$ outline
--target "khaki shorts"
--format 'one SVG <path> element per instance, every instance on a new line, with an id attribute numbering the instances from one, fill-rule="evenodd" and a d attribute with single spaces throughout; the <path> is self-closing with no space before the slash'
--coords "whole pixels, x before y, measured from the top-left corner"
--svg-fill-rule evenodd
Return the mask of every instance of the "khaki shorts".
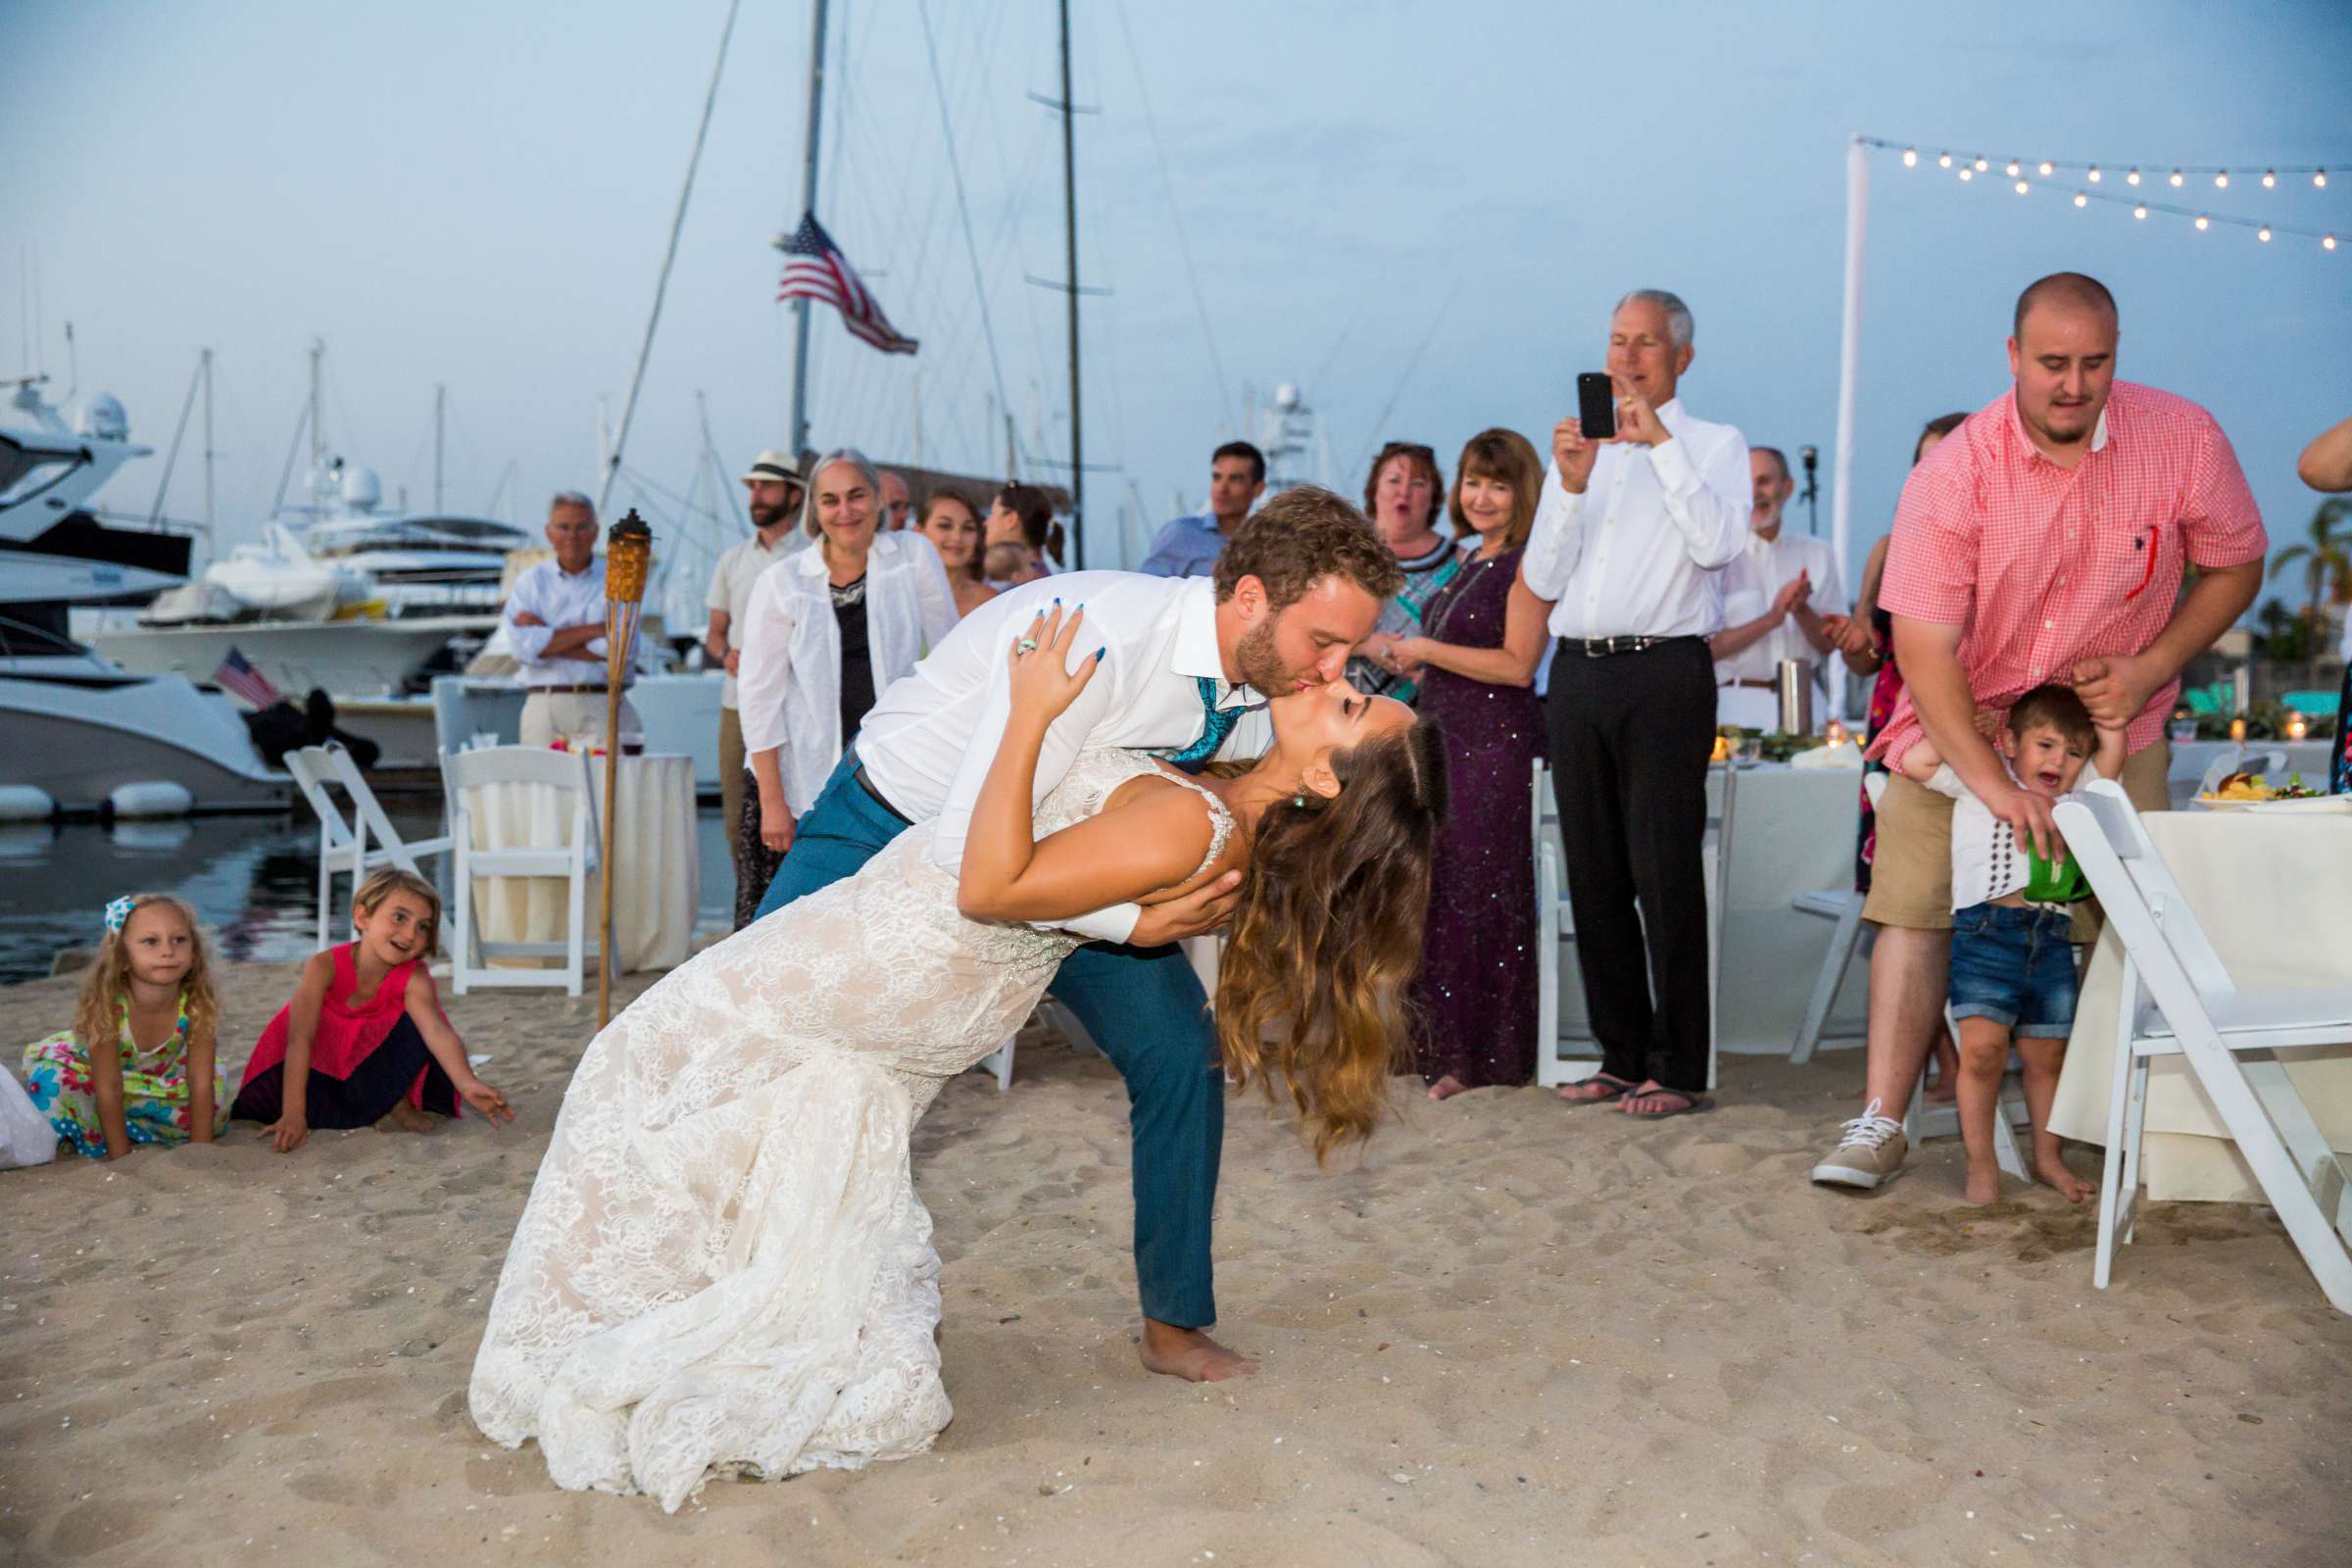
<path id="1" fill-rule="evenodd" d="M 1906 929 L 1947 930 L 1951 928 L 1950 826 L 1954 800 L 1898 774 L 1891 775 L 1877 809 L 1877 839 L 1871 885 L 1862 917 L 1878 925 Z M 2170 742 L 2162 738 L 2127 759 L 2120 781 L 2134 806 L 2143 812 L 2169 810 Z M 2096 934 L 2097 921 L 2087 904 L 2076 913 L 2076 936 L 2084 941 Z"/>

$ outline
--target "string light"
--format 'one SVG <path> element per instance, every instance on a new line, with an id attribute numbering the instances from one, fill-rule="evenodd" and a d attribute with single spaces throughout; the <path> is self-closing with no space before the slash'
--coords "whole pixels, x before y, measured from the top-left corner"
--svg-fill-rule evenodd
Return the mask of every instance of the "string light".
<path id="1" fill-rule="evenodd" d="M 1952 166 L 1953 159 L 1949 152 L 1940 154 L 1938 160 L 1939 167 L 1949 170 Z"/>
<path id="2" fill-rule="evenodd" d="M 2180 169 L 2175 169 L 2170 176 L 2170 183 L 2177 188 L 2180 187 L 2183 183 L 2183 174 Z"/>
<path id="3" fill-rule="evenodd" d="M 2226 188 L 2229 184 L 2229 176 L 2226 171 L 2217 172 L 2215 176 L 2215 184 L 2217 188 Z"/>
<path id="4" fill-rule="evenodd" d="M 1974 160 L 1973 168 L 1976 172 L 1983 172 L 1988 170 L 1988 160 L 1981 156 Z"/>
<path id="5" fill-rule="evenodd" d="M 2012 159 L 2005 166 L 2005 174 L 2009 177 L 2014 178 L 2018 176 L 2022 168 L 2018 161 Z"/>
<path id="6" fill-rule="evenodd" d="M 2048 160 L 2042 160 L 2038 166 L 2038 172 L 2046 178 L 2054 172 L 2054 164 Z"/>
<path id="7" fill-rule="evenodd" d="M 2194 220 L 2194 225 L 2200 232 L 2208 229 L 2210 225 L 2209 218 L 2205 215 L 2200 214 Z"/>
<path id="8" fill-rule="evenodd" d="M 1905 167 L 1916 167 L 1918 160 L 1918 154 L 1916 148 L 1905 148 L 1902 155 L 1902 161 Z"/>
<path id="9" fill-rule="evenodd" d="M 2323 237 L 2322 243 L 2325 250 L 2333 251 L 2336 247 L 2336 239 L 2334 235 L 2328 234 Z"/>
<path id="10" fill-rule="evenodd" d="M 2127 183 L 2135 187 L 2141 182 L 2140 171 L 2135 167 L 2127 173 Z"/>
<path id="11" fill-rule="evenodd" d="M 2137 220 L 2144 220 L 2148 217 L 2149 209 L 2144 205 L 2136 205 L 2133 210 L 2133 217 Z"/>
<path id="12" fill-rule="evenodd" d="M 2022 196 L 2028 193 L 2030 186 L 2027 180 L 2020 178 L 2015 181 L 2015 192 Z"/>
<path id="13" fill-rule="evenodd" d="M 2267 225 L 2258 229 L 2257 234 L 2260 241 L 2267 243 L 2272 239 L 2272 231 Z"/>
<path id="14" fill-rule="evenodd" d="M 2102 176 L 2099 167 L 2094 164 L 2090 166 L 2087 172 L 2087 177 L 2090 182 L 2095 183 L 2101 182 Z"/>
<path id="15" fill-rule="evenodd" d="M 2325 169 L 2316 170 L 2313 176 L 2313 182 L 2315 186 L 2324 188 L 2327 184 L 2327 174 Z"/>
<path id="16" fill-rule="evenodd" d="M 1959 170 L 1958 176 L 1962 181 L 1968 181 L 1973 179 L 1975 171 L 1972 167 L 1964 166 Z"/>
<path id="17" fill-rule="evenodd" d="M 2078 191 L 2074 198 L 2074 205 L 2078 208 L 2086 208 L 2089 200 L 2087 194 Z"/>
<path id="18" fill-rule="evenodd" d="M 2262 183 L 2265 188 L 2275 188 L 2277 183 L 2276 171 L 2266 170 L 2262 177 Z"/>

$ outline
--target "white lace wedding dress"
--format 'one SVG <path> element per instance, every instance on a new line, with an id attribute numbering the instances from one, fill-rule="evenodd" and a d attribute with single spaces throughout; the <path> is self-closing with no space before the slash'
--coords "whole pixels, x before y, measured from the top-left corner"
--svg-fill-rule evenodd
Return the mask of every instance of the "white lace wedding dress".
<path id="1" fill-rule="evenodd" d="M 910 1183 L 910 1129 L 947 1079 L 969 1068 L 1018 1027 L 1079 937 L 958 915 L 953 876 L 927 861 L 928 824 L 905 831 L 856 875 L 801 899 L 696 956 L 650 989 L 591 1042 L 576 1071 L 502 1272 L 469 1388 L 470 1414 L 483 1433 L 510 1447 L 536 1437 L 559 1487 L 651 1493 L 673 1511 L 718 1467 L 749 1467 L 769 1478 L 910 1455 L 926 1447 L 951 1417 L 935 1337 L 941 1309 L 930 1221 Z M 1138 752 L 1084 752 L 1036 813 L 1040 836 L 1097 813 L 1116 787 L 1157 767 Z M 1206 864 L 1222 852 L 1233 823 L 1219 801 L 1202 789 L 1214 828 Z"/>

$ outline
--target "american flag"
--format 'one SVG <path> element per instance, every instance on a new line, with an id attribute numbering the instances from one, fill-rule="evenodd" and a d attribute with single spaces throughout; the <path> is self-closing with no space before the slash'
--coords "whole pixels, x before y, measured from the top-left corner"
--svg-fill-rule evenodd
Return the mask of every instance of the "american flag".
<path id="1" fill-rule="evenodd" d="M 213 676 L 213 681 L 242 698 L 256 710 L 266 710 L 284 700 L 282 695 L 233 645 Z"/>
<path id="2" fill-rule="evenodd" d="M 777 299 L 806 298 L 836 307 L 850 332 L 883 353 L 916 353 L 918 341 L 900 335 L 885 318 L 879 306 L 860 281 L 854 268 L 811 213 L 805 213 L 801 225 L 781 244 L 787 259 Z"/>

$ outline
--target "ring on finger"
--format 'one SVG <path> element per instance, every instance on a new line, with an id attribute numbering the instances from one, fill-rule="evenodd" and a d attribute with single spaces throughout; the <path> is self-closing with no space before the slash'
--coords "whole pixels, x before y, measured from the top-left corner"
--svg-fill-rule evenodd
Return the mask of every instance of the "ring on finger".
<path id="1" fill-rule="evenodd" d="M 1016 654 L 1023 655 L 1035 652 L 1039 646 L 1036 639 L 1024 636 L 1016 645 Z"/>

